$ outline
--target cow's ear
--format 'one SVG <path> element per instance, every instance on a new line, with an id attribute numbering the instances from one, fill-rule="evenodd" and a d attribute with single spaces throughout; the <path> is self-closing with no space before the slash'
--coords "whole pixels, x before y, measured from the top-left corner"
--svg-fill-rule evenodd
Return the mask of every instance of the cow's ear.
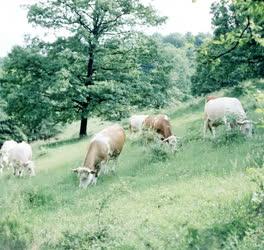
<path id="1" fill-rule="evenodd" d="M 73 169 L 72 168 L 72 172 L 77 173 L 79 172 L 79 169 L 77 168 Z"/>

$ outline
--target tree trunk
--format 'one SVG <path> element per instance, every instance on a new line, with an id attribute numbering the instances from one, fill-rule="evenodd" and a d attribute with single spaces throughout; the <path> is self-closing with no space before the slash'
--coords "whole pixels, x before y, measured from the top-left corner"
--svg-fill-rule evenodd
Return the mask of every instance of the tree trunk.
<path id="1" fill-rule="evenodd" d="M 82 117 L 81 120 L 80 129 L 79 136 L 82 137 L 87 135 L 87 119 L 88 121 L 87 117 Z"/>
<path id="2" fill-rule="evenodd" d="M 95 47 L 91 45 L 90 44 L 90 49 L 87 66 L 87 75 L 85 85 L 87 88 L 89 85 L 93 85 L 93 81 L 92 79 L 94 71 L 93 64 L 94 66 L 94 51 Z M 87 135 L 87 120 L 88 120 L 87 116 L 81 116 L 81 120 L 79 136 L 82 137 Z M 87 97 L 87 102 L 83 107 L 83 111 L 85 111 L 89 104 L 89 100 Z"/>

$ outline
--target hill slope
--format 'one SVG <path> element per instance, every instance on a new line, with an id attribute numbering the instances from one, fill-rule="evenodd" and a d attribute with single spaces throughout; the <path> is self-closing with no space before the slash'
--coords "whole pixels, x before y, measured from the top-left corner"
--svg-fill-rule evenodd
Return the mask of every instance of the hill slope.
<path id="1" fill-rule="evenodd" d="M 98 249 L 106 248 L 115 249 L 168 249 L 201 248 L 205 249 L 220 248 L 237 243 L 245 232 L 245 223 L 241 220 L 247 213 L 247 204 L 255 187 L 247 175 L 245 170 L 248 165 L 248 160 L 256 150 L 262 149 L 264 136 L 263 129 L 259 128 L 253 139 L 248 140 L 238 135 L 226 135 L 221 128 L 217 140 L 201 139 L 204 99 L 198 99 L 176 109 L 172 108 L 164 110 L 172 119 L 173 130 L 177 136 L 182 137 L 182 147 L 174 154 L 159 146 L 144 143 L 139 137 L 129 134 L 123 151 L 120 157 L 115 174 L 100 176 L 97 186 L 83 190 L 78 189 L 78 179 L 70 170 L 82 163 L 85 155 L 88 139 L 79 140 L 75 138 L 77 134 L 77 124 L 71 125 L 58 139 L 48 143 L 39 142 L 34 144 L 37 177 L 16 179 L 7 172 L 0 180 L 0 230 L 0 245 L 15 249 Z M 250 117 L 256 119 L 257 114 L 249 96 L 245 95 L 241 99 L 248 110 Z M 88 131 L 92 134 L 108 124 L 95 119 L 90 121 Z"/>

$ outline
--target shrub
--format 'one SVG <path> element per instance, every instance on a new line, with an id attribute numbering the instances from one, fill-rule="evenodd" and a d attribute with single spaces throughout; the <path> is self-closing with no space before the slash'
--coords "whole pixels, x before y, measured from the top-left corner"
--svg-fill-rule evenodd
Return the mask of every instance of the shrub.
<path id="1" fill-rule="evenodd" d="M 169 145 L 161 142 L 157 142 L 155 143 L 151 143 L 149 147 L 150 149 L 150 155 L 149 153 L 150 161 L 152 162 L 165 161 L 169 159 L 172 152 L 172 150 Z"/>
<path id="2" fill-rule="evenodd" d="M 256 168 L 263 168 L 264 166 L 264 152 L 262 148 L 260 150 L 256 149 L 253 150 L 248 154 L 246 159 L 247 163 L 248 166 Z"/>
<path id="3" fill-rule="evenodd" d="M 30 190 L 28 191 L 23 191 L 23 193 L 22 195 L 25 201 L 26 206 L 29 208 L 40 208 L 45 206 L 49 206 L 53 205 L 55 201 L 54 200 L 52 195 L 44 192 L 45 191 L 39 190 Z"/>
<path id="4" fill-rule="evenodd" d="M 226 146 L 232 144 L 236 144 L 241 143 L 246 141 L 246 137 L 242 134 L 241 135 L 241 131 L 237 128 L 238 129 L 233 129 L 229 131 L 226 131 L 226 130 L 221 133 L 218 134 L 212 141 L 213 146 L 217 147 Z"/>
<path id="5" fill-rule="evenodd" d="M 1 221 L 0 222 L 0 248 L 6 250 L 18 250 L 29 249 L 29 245 L 32 240 L 32 235 L 28 228 L 25 226 L 21 225 L 16 219 L 12 219 L 8 217 Z"/>
<path id="6" fill-rule="evenodd" d="M 9 119 L 5 120 L 1 120 L 1 116 L 0 119 L 0 147 L 4 142 L 4 141 L 12 139 L 16 141 L 26 141 L 27 139 L 26 135 L 22 132 L 22 130 L 17 126 L 13 120 Z"/>
<path id="7" fill-rule="evenodd" d="M 252 204 L 255 211 L 260 214 L 264 215 L 264 170 L 263 172 L 264 168 L 260 169 L 249 168 L 248 170 L 249 176 L 250 174 L 251 181 L 255 183 L 257 187 L 257 189 L 252 195 Z"/>
<path id="8" fill-rule="evenodd" d="M 198 122 L 194 124 L 190 127 L 187 129 L 187 133 L 184 137 L 183 139 L 183 143 L 188 143 L 194 141 L 198 141 L 202 139 L 203 138 L 202 135 L 201 128 L 200 130 L 196 128 L 199 126 L 198 123 L 199 122 L 200 124 L 200 121 L 198 121 Z"/>
<path id="9" fill-rule="evenodd" d="M 146 129 L 142 130 L 140 137 L 134 142 L 137 143 L 141 145 L 146 146 L 150 144 L 151 143 L 158 141 L 160 141 L 160 139 L 158 135 L 155 131 L 149 129 Z"/>
<path id="10" fill-rule="evenodd" d="M 109 242 L 109 236 L 106 229 L 105 228 L 98 231 L 92 232 L 86 232 L 88 231 L 75 233 L 65 232 L 64 231 L 63 236 L 59 242 L 53 246 L 49 246 L 54 249 L 69 250 L 80 250 L 93 249 L 97 248 L 100 249 L 104 249 Z"/>
<path id="11" fill-rule="evenodd" d="M 235 247 L 236 243 L 234 242 L 241 240 L 245 236 L 248 225 L 248 221 L 242 217 L 238 217 L 229 222 L 221 224 L 215 224 L 211 227 L 203 230 L 199 230 L 194 228 L 189 228 L 186 237 L 187 245 L 187 249 L 224 249 L 229 248 L 230 245 Z"/>

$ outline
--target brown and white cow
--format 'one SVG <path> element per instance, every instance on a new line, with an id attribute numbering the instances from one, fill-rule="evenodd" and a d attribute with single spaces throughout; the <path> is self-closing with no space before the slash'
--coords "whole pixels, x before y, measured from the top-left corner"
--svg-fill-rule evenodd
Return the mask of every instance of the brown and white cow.
<path id="1" fill-rule="evenodd" d="M 145 120 L 148 116 L 149 115 L 132 115 L 129 119 L 129 124 L 130 132 L 134 132 L 141 131 L 143 127 L 143 124 Z"/>
<path id="2" fill-rule="evenodd" d="M 215 127 L 220 126 L 218 125 L 225 124 L 229 130 L 234 127 L 239 126 L 242 133 L 248 136 L 252 136 L 252 122 L 248 120 L 245 112 L 240 101 L 236 98 L 226 97 L 220 97 L 209 100 L 205 105 L 204 112 L 204 138 L 206 134 L 208 128 L 215 138 Z"/>
<path id="3" fill-rule="evenodd" d="M 83 166 L 72 170 L 77 173 L 79 177 L 80 182 L 79 187 L 84 188 L 91 184 L 96 184 L 97 178 L 99 174 L 103 167 L 106 167 L 107 162 L 111 159 L 117 159 L 117 158 L 121 152 L 124 145 L 126 136 L 123 128 L 119 125 L 115 124 L 104 129 L 95 135 L 93 137 L 90 142 Z"/>
<path id="4" fill-rule="evenodd" d="M 151 129 L 153 130 L 160 135 L 163 142 L 167 142 L 172 145 L 174 145 L 176 142 L 176 138 L 172 133 L 171 125 L 169 119 L 167 115 L 160 114 L 158 115 L 151 115 L 146 118 L 144 122 L 144 128 Z"/>

